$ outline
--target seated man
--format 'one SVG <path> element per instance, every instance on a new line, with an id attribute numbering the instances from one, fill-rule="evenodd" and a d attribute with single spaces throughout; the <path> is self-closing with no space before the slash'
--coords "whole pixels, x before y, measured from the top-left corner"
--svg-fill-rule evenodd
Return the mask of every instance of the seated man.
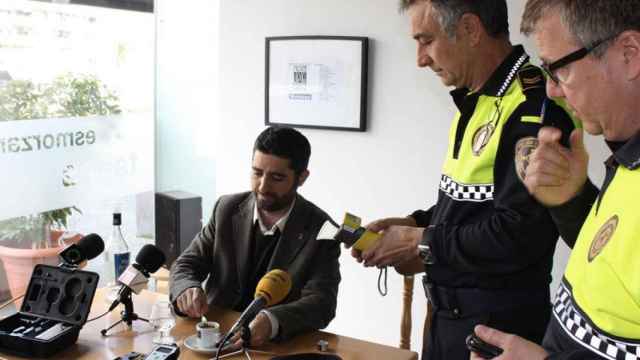
<path id="1" fill-rule="evenodd" d="M 297 188 L 303 184 L 309 175 L 307 168 L 310 155 L 310 143 L 301 133 L 291 128 L 269 127 L 259 135 L 254 144 L 251 177 L 252 191 L 222 196 L 217 202 L 209 222 L 172 266 L 170 281 L 170 298 L 179 314 L 197 318 L 206 313 L 209 305 L 216 305 L 242 312 L 253 300 L 257 282 L 271 269 L 283 269 L 292 276 L 292 288 L 286 299 L 280 304 L 260 312 L 250 324 L 252 346 L 259 346 L 269 340 L 283 340 L 300 333 L 325 328 L 335 315 L 337 293 L 340 280 L 339 261 L 340 248 L 338 243 L 315 240 L 320 228 L 330 218 L 324 211 L 297 194 Z M 200 285 L 209 275 L 204 292 Z"/>

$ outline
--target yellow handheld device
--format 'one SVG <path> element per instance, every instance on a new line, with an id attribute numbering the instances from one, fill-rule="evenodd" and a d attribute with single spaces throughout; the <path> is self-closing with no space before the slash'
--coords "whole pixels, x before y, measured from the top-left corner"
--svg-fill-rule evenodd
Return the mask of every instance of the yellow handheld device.
<path id="1" fill-rule="evenodd" d="M 370 231 L 361 226 L 361 219 L 353 214 L 347 213 L 346 212 L 343 223 L 333 239 L 344 243 L 347 248 L 353 247 L 358 250 L 362 251 L 366 250 L 376 242 L 380 236 L 380 234 Z"/>

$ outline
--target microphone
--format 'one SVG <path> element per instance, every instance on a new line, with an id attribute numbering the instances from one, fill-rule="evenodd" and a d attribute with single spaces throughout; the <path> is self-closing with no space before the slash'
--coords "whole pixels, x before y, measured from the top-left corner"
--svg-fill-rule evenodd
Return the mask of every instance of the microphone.
<path id="1" fill-rule="evenodd" d="M 143 246 L 136 257 L 135 262 L 127 267 L 118 279 L 122 286 L 118 293 L 118 297 L 111 305 L 108 311 L 111 311 L 126 298 L 130 298 L 132 292 L 138 294 L 144 287 L 150 274 L 155 272 L 165 263 L 165 256 L 159 248 L 152 244 L 148 244 Z"/>
<path id="2" fill-rule="evenodd" d="M 262 309 L 276 304 L 282 301 L 287 296 L 291 289 L 292 284 L 290 275 L 285 271 L 279 269 L 275 269 L 270 271 L 261 278 L 256 287 L 254 299 L 241 315 L 228 333 L 232 334 L 249 323 Z"/>
<path id="3" fill-rule="evenodd" d="M 61 261 L 62 261 L 61 266 L 67 266 L 75 268 L 80 266 L 83 262 L 93 259 L 103 252 L 104 248 L 104 243 L 102 239 L 99 235 L 92 233 L 83 237 L 76 243 L 66 247 L 58 254 Z"/>

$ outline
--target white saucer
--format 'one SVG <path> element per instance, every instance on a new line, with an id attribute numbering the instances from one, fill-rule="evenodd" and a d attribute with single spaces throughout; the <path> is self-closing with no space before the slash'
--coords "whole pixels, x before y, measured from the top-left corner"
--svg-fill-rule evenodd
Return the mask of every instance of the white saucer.
<path id="1" fill-rule="evenodd" d="M 184 341 L 184 345 L 189 349 L 195 352 L 203 354 L 213 355 L 217 352 L 217 347 L 201 347 L 198 343 L 197 334 L 193 334 L 193 335 L 187 337 Z"/>

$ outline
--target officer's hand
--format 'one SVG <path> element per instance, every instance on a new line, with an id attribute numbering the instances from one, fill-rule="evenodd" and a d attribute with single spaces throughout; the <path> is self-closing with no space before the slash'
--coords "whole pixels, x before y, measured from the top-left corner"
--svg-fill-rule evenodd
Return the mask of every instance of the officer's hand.
<path id="1" fill-rule="evenodd" d="M 385 230 L 393 225 L 408 226 L 416 226 L 415 220 L 411 217 L 390 217 L 376 220 L 366 225 L 365 228 L 373 232 L 378 233 Z M 351 254 L 359 263 L 363 261 L 362 252 L 359 250 L 352 248 L 351 250 Z"/>
<path id="2" fill-rule="evenodd" d="M 544 127 L 539 132 L 538 137 L 539 145 L 530 157 L 524 181 L 525 185 L 530 193 L 542 204 L 549 207 L 563 204 L 575 197 L 582 189 L 587 179 L 588 156 L 583 141 L 583 133 L 581 129 L 575 129 L 570 135 L 571 148 L 568 149 L 560 144 L 561 132 L 558 128 Z"/>
<path id="3" fill-rule="evenodd" d="M 198 318 L 205 314 L 208 310 L 208 307 L 205 292 L 199 287 L 194 287 L 185 290 L 182 294 L 180 294 L 176 301 L 177 306 L 179 311 L 185 314 L 190 317 L 194 318 Z"/>
<path id="4" fill-rule="evenodd" d="M 361 254 L 366 266 L 375 266 L 379 267 L 390 266 L 397 266 L 407 261 L 411 261 L 418 257 L 418 246 L 423 234 L 424 228 L 408 226 L 400 226 L 392 225 L 382 232 L 380 238 L 368 249 Z"/>
<path id="5" fill-rule="evenodd" d="M 500 347 L 503 351 L 502 355 L 494 358 L 494 360 L 519 360 L 523 359 L 532 360 L 541 360 L 545 359 L 549 356 L 544 349 L 536 344 L 515 335 L 505 333 L 482 325 L 477 325 L 474 330 L 477 336 L 484 341 L 490 344 Z M 470 360 L 482 360 L 484 359 L 474 353 L 471 353 Z"/>
<path id="6" fill-rule="evenodd" d="M 376 233 L 380 232 L 388 228 L 393 225 L 400 226 L 413 226 L 413 227 L 417 226 L 414 218 L 410 217 L 392 217 L 386 218 L 376 220 L 370 223 L 365 226 L 366 229 Z"/>
<path id="7" fill-rule="evenodd" d="M 266 343 L 270 338 L 272 330 L 271 327 L 271 323 L 268 317 L 264 313 L 260 312 L 249 325 L 249 328 L 251 333 L 251 337 L 250 344 L 246 347 L 258 347 Z M 244 344 L 240 336 L 240 333 L 237 333 L 232 340 L 233 345 L 232 349 L 237 349 L 241 348 Z"/>

